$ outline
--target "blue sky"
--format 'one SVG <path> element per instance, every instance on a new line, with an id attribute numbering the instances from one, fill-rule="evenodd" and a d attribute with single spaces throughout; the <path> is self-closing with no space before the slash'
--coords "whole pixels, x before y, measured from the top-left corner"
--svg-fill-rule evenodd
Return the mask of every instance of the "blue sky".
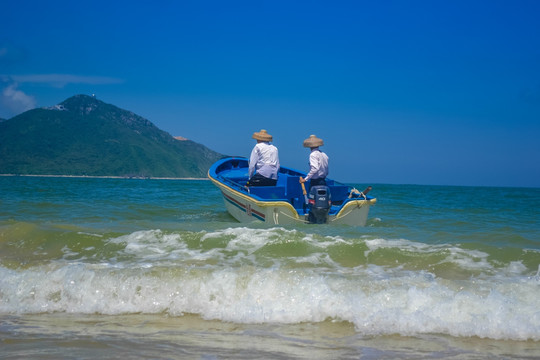
<path id="1" fill-rule="evenodd" d="M 137 113 L 173 135 L 186 137 L 223 154 L 248 156 L 254 144 L 252 133 L 266 128 L 279 148 L 281 164 L 307 171 L 308 151 L 301 142 L 313 133 L 325 140 L 324 150 L 330 157 L 330 175 L 340 181 L 362 183 L 516 186 L 540 187 L 540 1 L 437 1 L 93 1 L 18 1 L 3 2 L 0 18 L 0 118 L 9 118 L 28 109 L 56 104 L 75 94 L 95 94 L 98 99 Z"/>

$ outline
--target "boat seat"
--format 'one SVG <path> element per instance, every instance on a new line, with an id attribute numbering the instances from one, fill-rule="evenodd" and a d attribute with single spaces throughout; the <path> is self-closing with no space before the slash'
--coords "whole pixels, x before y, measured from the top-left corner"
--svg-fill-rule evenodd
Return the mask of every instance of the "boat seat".
<path id="1" fill-rule="evenodd" d="M 291 176 L 287 177 L 287 193 L 286 195 L 288 199 L 297 198 L 304 198 L 301 185 L 299 182 L 299 176 Z M 307 190 L 309 187 L 309 182 L 305 184 Z"/>
<path id="2" fill-rule="evenodd" d="M 281 186 L 255 186 L 250 188 L 250 194 L 257 196 L 262 199 L 267 199 L 271 200 L 278 199 L 285 199 L 285 187 Z"/>
<path id="3" fill-rule="evenodd" d="M 301 185 L 299 182 L 299 176 L 288 176 L 286 177 L 287 186 L 286 199 L 292 204 L 294 208 L 298 209 L 302 209 L 304 205 L 305 199 L 303 194 Z M 305 184 L 307 190 L 309 187 L 309 182 Z"/>
<path id="4" fill-rule="evenodd" d="M 347 198 L 349 194 L 349 187 L 345 185 L 334 185 L 332 186 L 328 186 L 330 190 L 332 201 L 341 201 Z"/>
<path id="5" fill-rule="evenodd" d="M 287 185 L 287 181 L 288 177 L 287 176 L 278 174 L 278 177 L 276 186 L 281 186 L 286 187 Z"/>

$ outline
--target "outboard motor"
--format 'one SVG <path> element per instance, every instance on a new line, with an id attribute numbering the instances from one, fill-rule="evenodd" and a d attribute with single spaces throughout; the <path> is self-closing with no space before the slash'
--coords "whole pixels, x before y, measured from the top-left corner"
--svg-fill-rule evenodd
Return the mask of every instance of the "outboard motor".
<path id="1" fill-rule="evenodd" d="M 309 212 L 308 217 L 309 223 L 322 224 L 327 222 L 328 216 L 331 206 L 331 195 L 330 190 L 327 186 L 323 185 L 315 186 L 310 188 L 308 203 L 309 201 Z"/>

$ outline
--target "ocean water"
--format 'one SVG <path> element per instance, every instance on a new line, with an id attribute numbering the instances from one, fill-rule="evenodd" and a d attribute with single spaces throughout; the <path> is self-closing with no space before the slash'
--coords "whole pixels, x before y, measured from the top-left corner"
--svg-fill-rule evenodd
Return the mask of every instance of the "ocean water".
<path id="1" fill-rule="evenodd" d="M 239 224 L 226 212 L 220 192 L 207 180 L 177 180 L 40 177 L 16 177 L 0 176 L 0 358 L 89 359 L 99 358 L 236 359 L 384 359 L 388 358 L 411 359 L 532 359 L 540 357 L 540 189 L 395 185 L 374 184 L 371 194 L 377 198 L 366 227 L 323 225 L 269 226 L 259 223 Z M 362 189 L 368 184 L 353 184 Z"/>

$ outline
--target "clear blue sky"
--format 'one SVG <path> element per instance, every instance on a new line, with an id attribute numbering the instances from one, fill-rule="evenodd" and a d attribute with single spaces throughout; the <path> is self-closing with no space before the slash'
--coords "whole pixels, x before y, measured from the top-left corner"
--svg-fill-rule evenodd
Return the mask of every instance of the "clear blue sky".
<path id="1" fill-rule="evenodd" d="M 224 154 L 248 156 L 255 142 L 250 135 L 264 127 L 272 136 L 280 151 L 281 164 L 307 171 L 308 151 L 301 142 L 312 133 L 324 139 L 332 177 L 345 182 L 372 183 L 510 186 L 540 186 L 540 0 L 396 1 L 19 1 L 3 1 L 0 13 L 0 118 L 9 118 L 30 108 L 54 105 L 75 94 L 94 94 L 101 100 L 139 114 L 173 135 L 186 137 Z"/>

